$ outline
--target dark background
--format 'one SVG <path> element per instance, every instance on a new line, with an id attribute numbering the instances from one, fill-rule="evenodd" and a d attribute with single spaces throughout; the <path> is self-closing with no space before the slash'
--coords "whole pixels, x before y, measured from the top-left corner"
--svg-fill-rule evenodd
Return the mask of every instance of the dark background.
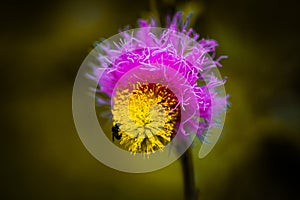
<path id="1" fill-rule="evenodd" d="M 229 59 L 222 61 L 221 75 L 229 77 L 225 88 L 231 95 L 232 106 L 228 113 L 222 136 L 213 151 L 203 160 L 195 159 L 196 181 L 200 191 L 200 199 L 206 200 L 222 199 L 299 199 L 300 179 L 300 137 L 299 133 L 300 107 L 298 76 L 300 72 L 299 29 L 299 8 L 297 1 L 219 0 L 182 1 L 170 0 L 157 1 L 87 0 L 66 0 L 62 1 L 12 1 L 2 2 L 0 8 L 1 32 L 0 36 L 1 82 L 1 152 L 4 154 L 1 159 L 1 199 L 37 199 L 50 200 L 105 199 L 183 199 L 182 178 L 180 162 L 176 162 L 162 170 L 145 174 L 129 174 L 116 171 L 105 166 L 91 156 L 80 141 L 73 122 L 71 104 L 72 86 L 81 63 L 92 48 L 94 42 L 102 38 L 107 38 L 117 33 L 119 28 L 129 25 L 136 27 L 137 18 L 148 18 L 153 15 L 163 19 L 166 14 L 182 9 L 186 15 L 193 10 L 192 26 L 205 38 L 215 38 L 220 44 L 217 50 L 218 55 L 229 55 Z"/>

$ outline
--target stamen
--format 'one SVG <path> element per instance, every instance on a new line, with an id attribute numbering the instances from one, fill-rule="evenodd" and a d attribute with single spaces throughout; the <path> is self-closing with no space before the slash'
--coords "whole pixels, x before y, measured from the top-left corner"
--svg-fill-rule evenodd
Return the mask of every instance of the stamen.
<path id="1" fill-rule="evenodd" d="M 142 83 L 138 82 L 131 87 L 134 88 L 131 92 L 127 89 L 117 91 L 114 100 L 114 105 L 112 110 L 113 116 L 113 124 L 117 123 L 121 124 L 119 127 L 121 136 L 120 144 L 127 150 L 134 154 L 138 153 L 149 154 L 158 150 L 162 150 L 171 140 L 175 134 L 175 125 L 180 118 L 180 109 L 178 106 L 178 100 L 174 93 L 165 86 L 158 83 L 155 84 L 151 83 Z"/>

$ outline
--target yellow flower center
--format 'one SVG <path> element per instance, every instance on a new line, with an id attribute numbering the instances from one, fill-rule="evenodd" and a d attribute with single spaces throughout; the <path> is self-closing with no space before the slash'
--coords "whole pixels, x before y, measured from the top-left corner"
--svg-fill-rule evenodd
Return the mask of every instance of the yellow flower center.
<path id="1" fill-rule="evenodd" d="M 174 136 L 175 132 L 175 125 L 180 117 L 180 110 L 178 105 L 177 107 L 178 100 L 174 93 L 166 87 L 165 87 L 160 84 L 145 84 L 137 83 L 130 93 L 128 89 L 117 91 L 114 100 L 114 104 L 112 109 L 113 119 L 113 125 L 119 124 L 119 134 L 121 134 L 120 144 L 127 150 L 133 153 L 143 153 L 148 154 L 157 150 L 162 150 L 171 140 Z"/>

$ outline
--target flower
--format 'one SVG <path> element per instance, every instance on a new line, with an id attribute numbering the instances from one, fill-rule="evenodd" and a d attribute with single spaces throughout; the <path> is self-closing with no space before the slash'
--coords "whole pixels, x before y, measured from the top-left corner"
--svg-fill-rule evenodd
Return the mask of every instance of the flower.
<path id="1" fill-rule="evenodd" d="M 189 17 L 184 21 L 181 12 L 177 12 L 173 18 L 168 23 L 166 29 L 157 28 L 154 20 L 149 23 L 144 20 L 138 20 L 139 28 L 128 31 L 120 32 L 121 37 L 118 43 L 102 42 L 97 47 L 100 53 L 98 57 L 101 67 L 95 67 L 93 74 L 98 82 L 100 93 L 104 93 L 110 98 L 111 102 L 106 102 L 100 97 L 96 98 L 99 104 L 109 104 L 111 108 L 111 118 L 114 127 L 118 123 L 120 138 L 119 144 L 129 152 L 135 153 L 149 154 L 158 150 L 163 150 L 172 140 L 175 136 L 181 138 L 183 142 L 194 133 L 201 141 L 205 141 L 206 132 L 213 127 L 217 127 L 220 123 L 218 118 L 226 111 L 227 96 L 220 95 L 217 88 L 224 84 L 225 80 L 219 78 L 215 71 L 216 66 L 222 67 L 219 60 L 227 56 L 222 56 L 214 60 L 215 54 L 215 49 L 218 44 L 215 40 L 199 39 L 199 35 L 191 28 L 188 29 Z"/>

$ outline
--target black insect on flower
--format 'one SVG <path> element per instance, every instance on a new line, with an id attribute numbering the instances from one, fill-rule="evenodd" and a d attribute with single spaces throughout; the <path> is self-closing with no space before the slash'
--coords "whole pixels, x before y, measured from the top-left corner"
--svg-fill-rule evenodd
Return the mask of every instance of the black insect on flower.
<path id="1" fill-rule="evenodd" d="M 119 135 L 119 131 L 120 129 L 119 128 L 121 124 L 117 123 L 112 127 L 112 140 L 114 143 L 114 138 L 117 138 L 115 139 L 120 140 L 122 136 L 121 132 Z"/>

